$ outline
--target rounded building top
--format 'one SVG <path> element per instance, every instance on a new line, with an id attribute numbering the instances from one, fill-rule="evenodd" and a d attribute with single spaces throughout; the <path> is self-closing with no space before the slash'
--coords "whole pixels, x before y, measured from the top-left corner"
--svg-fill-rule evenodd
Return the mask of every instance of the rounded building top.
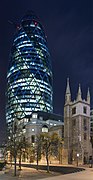
<path id="1" fill-rule="evenodd" d="M 30 21 L 34 19 L 34 20 L 38 20 L 38 18 L 33 11 L 27 11 L 27 12 L 23 17 L 21 21 L 22 22 L 27 21 L 31 20 Z"/>

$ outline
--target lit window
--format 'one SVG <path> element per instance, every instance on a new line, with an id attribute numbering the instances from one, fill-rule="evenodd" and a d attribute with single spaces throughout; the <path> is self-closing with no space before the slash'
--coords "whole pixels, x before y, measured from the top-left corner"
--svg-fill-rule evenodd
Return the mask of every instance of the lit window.
<path id="1" fill-rule="evenodd" d="M 53 125 L 56 126 L 56 124 Z"/>
<path id="2" fill-rule="evenodd" d="M 37 118 L 37 114 L 35 112 L 33 115 L 32 113 L 32 118 Z"/>
<path id="3" fill-rule="evenodd" d="M 36 121 L 32 121 L 33 124 L 36 124 Z"/>
<path id="4" fill-rule="evenodd" d="M 45 124 L 42 128 L 42 132 L 48 132 L 48 128 Z"/>

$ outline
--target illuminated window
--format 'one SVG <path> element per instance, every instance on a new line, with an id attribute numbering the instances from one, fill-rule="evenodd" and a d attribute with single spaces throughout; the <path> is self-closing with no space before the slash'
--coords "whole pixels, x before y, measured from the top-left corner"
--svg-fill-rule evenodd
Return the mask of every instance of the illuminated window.
<path id="1" fill-rule="evenodd" d="M 45 124 L 42 128 L 42 132 L 48 132 L 48 128 Z"/>
<path id="2" fill-rule="evenodd" d="M 56 126 L 56 124 L 53 125 Z"/>
<path id="3" fill-rule="evenodd" d="M 32 118 L 37 118 L 37 114 L 35 112 L 33 115 L 32 113 Z"/>

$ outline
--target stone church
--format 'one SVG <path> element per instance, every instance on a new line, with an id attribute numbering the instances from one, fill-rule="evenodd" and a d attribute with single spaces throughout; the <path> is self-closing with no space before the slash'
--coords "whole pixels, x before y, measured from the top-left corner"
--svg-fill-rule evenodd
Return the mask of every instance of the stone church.
<path id="1" fill-rule="evenodd" d="M 88 89 L 86 101 L 85 98 L 83 101 L 82 97 L 82 93 L 81 88 L 79 83 L 79 87 L 78 92 L 76 99 L 77 100 L 72 101 L 71 98 L 71 94 L 69 82 L 69 77 L 67 80 L 67 84 L 65 96 L 64 115 L 64 148 L 66 149 L 67 155 L 67 163 L 70 164 L 74 164 L 78 163 L 81 164 L 88 163 L 90 155 L 91 155 L 91 151 L 90 136 L 90 94 L 89 89 Z"/>

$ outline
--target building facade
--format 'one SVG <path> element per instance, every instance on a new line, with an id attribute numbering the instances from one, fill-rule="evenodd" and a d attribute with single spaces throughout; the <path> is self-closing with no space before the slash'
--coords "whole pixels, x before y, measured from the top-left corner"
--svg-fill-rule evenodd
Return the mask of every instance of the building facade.
<path id="1" fill-rule="evenodd" d="M 20 24 L 17 26 L 15 35 L 14 36 L 12 48 L 11 50 L 9 66 L 7 76 L 7 85 L 6 98 L 7 102 L 6 109 L 6 119 L 7 123 L 10 123 L 13 119 L 13 122 L 15 118 L 20 119 L 26 116 L 26 115 L 30 115 L 33 111 L 37 111 L 52 112 L 53 110 L 53 99 L 52 78 L 52 70 L 50 56 L 49 49 L 48 51 L 46 36 L 43 28 L 37 17 L 35 16 L 33 12 L 28 12 L 22 19 Z"/>
<path id="2" fill-rule="evenodd" d="M 25 138 L 27 139 L 29 143 L 35 143 L 35 141 L 38 135 L 42 133 L 49 132 L 50 134 L 54 132 L 56 132 L 62 139 L 63 133 L 64 128 L 63 130 L 64 125 L 63 123 L 62 116 L 48 113 L 44 112 L 33 112 L 31 116 L 26 116 L 25 119 L 23 119 L 24 122 L 21 122 L 22 120 L 20 121 L 20 123 L 25 125 L 25 129 L 23 128 Z"/>
<path id="3" fill-rule="evenodd" d="M 87 163 L 91 154 L 90 134 L 90 96 L 89 89 L 87 95 L 87 100 L 83 100 L 82 98 L 82 94 L 80 84 L 79 87 L 78 92 L 76 100 L 72 101 L 71 99 L 71 95 L 69 83 L 69 78 L 67 81 L 67 85 L 65 97 L 64 114 L 64 147 L 67 151 L 67 163 L 71 164 L 72 163 L 76 163 L 78 160 L 80 164 L 82 164 Z"/>

